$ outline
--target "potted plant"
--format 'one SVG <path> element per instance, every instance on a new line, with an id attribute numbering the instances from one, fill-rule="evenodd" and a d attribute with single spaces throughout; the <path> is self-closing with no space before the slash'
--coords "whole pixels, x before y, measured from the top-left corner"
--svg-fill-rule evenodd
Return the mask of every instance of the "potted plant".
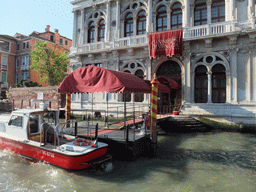
<path id="1" fill-rule="evenodd" d="M 173 108 L 173 112 L 172 110 L 173 115 L 178 115 L 179 113 L 178 109 L 179 111 L 179 105 L 177 99 L 178 98 L 175 98 Z"/>

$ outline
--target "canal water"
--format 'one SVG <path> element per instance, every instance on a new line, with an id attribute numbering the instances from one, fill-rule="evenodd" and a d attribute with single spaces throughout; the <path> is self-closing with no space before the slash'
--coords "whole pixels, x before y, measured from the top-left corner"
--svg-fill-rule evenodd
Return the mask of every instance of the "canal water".
<path id="1" fill-rule="evenodd" d="M 55 191 L 65 192 L 82 191 L 113 191 L 120 192 L 124 191 L 143 192 L 153 192 L 158 191 L 165 192 L 195 192 L 216 191 L 235 192 L 256 191 L 256 135 L 234 132 L 210 132 L 207 133 L 173 134 L 158 137 L 158 145 L 157 156 L 153 158 L 148 158 L 142 157 L 132 161 L 118 160 L 113 160 L 114 168 L 111 172 L 103 173 L 99 171 L 69 172 L 44 163 L 33 163 L 23 159 L 10 152 L 0 150 L 0 191 Z"/>

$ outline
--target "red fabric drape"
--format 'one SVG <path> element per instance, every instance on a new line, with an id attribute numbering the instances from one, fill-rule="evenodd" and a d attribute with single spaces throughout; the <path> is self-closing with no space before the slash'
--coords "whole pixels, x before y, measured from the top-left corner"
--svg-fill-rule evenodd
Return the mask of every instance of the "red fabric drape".
<path id="1" fill-rule="evenodd" d="M 170 57 L 174 55 L 178 55 L 182 56 L 182 30 L 174 30 L 172 31 L 160 32 L 148 34 L 148 38 L 149 54 L 150 58 L 154 58 L 162 56 L 168 56 Z"/>

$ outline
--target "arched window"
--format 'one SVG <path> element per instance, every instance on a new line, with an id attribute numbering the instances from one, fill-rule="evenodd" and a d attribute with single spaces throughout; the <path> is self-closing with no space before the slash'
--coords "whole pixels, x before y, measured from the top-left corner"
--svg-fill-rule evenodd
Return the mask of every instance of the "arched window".
<path id="1" fill-rule="evenodd" d="M 99 22 L 98 33 L 98 41 L 104 41 L 105 35 L 105 20 L 103 19 Z"/>
<path id="2" fill-rule="evenodd" d="M 144 94 L 142 93 L 135 93 L 134 96 L 134 101 L 137 102 L 143 102 L 144 98 Z M 142 80 L 144 77 L 144 72 L 140 69 L 136 71 L 135 74 L 137 76 L 141 78 Z"/>
<path id="3" fill-rule="evenodd" d="M 214 0 L 211 6 L 212 24 L 213 23 L 225 21 L 225 0 Z"/>
<path id="4" fill-rule="evenodd" d="M 96 23 L 92 22 L 89 24 L 88 33 L 88 43 L 92 43 L 95 42 L 95 24 Z"/>
<path id="5" fill-rule="evenodd" d="M 195 93 L 194 97 L 195 99 L 195 103 L 207 103 L 208 99 L 208 83 L 207 68 L 205 66 L 201 65 L 200 65 L 196 67 L 195 72 Z"/>
<path id="6" fill-rule="evenodd" d="M 162 31 L 167 30 L 167 14 L 166 7 L 164 6 L 160 6 L 157 10 L 157 21 L 156 30 L 158 31 Z"/>
<path id="7" fill-rule="evenodd" d="M 146 34 L 146 12 L 143 10 L 138 13 L 137 26 L 137 35 Z"/>
<path id="8" fill-rule="evenodd" d="M 183 28 L 182 27 L 182 12 L 181 5 L 180 3 L 176 3 L 172 6 L 171 19 L 171 29 Z"/>
<path id="9" fill-rule="evenodd" d="M 226 72 L 225 67 L 221 64 L 216 64 L 212 69 L 212 102 L 215 103 L 225 103 L 226 101 Z"/>
<path id="10" fill-rule="evenodd" d="M 125 21 L 125 32 L 124 36 L 126 37 L 133 36 L 133 24 L 134 26 L 133 21 L 133 15 L 132 13 L 128 13 L 126 16 Z"/>
<path id="11" fill-rule="evenodd" d="M 196 0 L 195 4 L 194 13 L 194 26 L 202 25 L 207 24 L 207 9 L 206 0 Z"/>

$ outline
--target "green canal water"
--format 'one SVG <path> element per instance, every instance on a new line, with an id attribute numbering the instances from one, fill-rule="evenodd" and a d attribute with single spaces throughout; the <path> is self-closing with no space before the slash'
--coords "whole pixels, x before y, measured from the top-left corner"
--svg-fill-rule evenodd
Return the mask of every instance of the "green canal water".
<path id="1" fill-rule="evenodd" d="M 256 135 L 234 132 L 211 132 L 207 133 L 173 134 L 166 136 L 159 136 L 157 154 L 154 158 L 149 158 L 142 157 L 133 161 L 117 160 L 113 161 L 114 167 L 113 171 L 108 173 L 103 173 L 99 171 L 75 172 L 69 172 L 44 163 L 31 163 L 7 151 L 0 151 L 0 191 L 62 191 L 113 191 L 120 192 L 124 191 L 143 192 L 167 191 L 174 192 L 203 192 L 208 191 L 219 192 L 223 191 L 227 192 L 256 191 Z"/>

